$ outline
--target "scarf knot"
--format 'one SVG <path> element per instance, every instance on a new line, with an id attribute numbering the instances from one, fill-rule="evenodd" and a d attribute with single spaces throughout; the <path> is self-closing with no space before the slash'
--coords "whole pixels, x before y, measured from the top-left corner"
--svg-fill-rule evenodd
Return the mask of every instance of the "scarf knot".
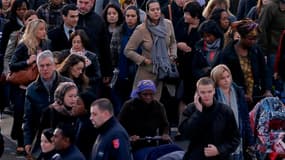
<path id="1" fill-rule="evenodd" d="M 146 25 L 148 29 L 151 33 L 153 40 L 153 45 L 151 51 L 151 55 L 153 66 L 153 73 L 156 74 L 157 74 L 159 70 L 161 70 L 167 73 L 171 68 L 170 60 L 168 54 L 168 49 L 166 41 L 167 31 L 166 22 L 165 24 L 164 18 L 160 18 L 159 23 L 158 25 L 154 25 L 148 20 L 146 21 Z"/>

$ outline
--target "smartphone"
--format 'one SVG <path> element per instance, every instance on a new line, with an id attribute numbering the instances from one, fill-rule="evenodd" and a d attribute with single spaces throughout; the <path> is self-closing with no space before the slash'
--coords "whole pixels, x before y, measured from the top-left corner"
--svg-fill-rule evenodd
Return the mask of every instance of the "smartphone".
<path id="1" fill-rule="evenodd" d="M 201 97 L 199 95 L 199 102 L 202 103 Z"/>
<path id="2" fill-rule="evenodd" d="M 196 93 L 198 97 L 199 102 L 202 103 L 201 97 L 200 96 L 198 92 L 196 90 Z"/>

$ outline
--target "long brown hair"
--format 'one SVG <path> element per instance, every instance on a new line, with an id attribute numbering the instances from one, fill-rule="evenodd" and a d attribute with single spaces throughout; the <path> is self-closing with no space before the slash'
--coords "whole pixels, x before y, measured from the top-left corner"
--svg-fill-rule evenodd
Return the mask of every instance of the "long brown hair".
<path id="1" fill-rule="evenodd" d="M 83 56 L 76 54 L 70 54 L 60 65 L 58 69 L 59 72 L 63 75 L 72 79 L 74 79 L 71 74 L 70 72 L 72 67 L 77 64 L 81 62 L 83 62 L 84 66 L 84 68 L 81 75 L 74 81 L 78 82 L 77 85 L 81 85 L 77 87 L 84 89 L 82 90 L 85 90 L 89 85 L 89 79 L 85 74 L 85 67 L 86 69 L 85 62 L 85 58 Z"/>

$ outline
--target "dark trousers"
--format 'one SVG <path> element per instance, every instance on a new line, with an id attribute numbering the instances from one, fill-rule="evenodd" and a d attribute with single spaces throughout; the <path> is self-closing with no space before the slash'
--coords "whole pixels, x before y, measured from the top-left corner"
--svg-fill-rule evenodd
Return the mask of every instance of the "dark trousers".
<path id="1" fill-rule="evenodd" d="M 13 139 L 17 140 L 18 144 L 18 146 L 23 146 L 23 132 L 22 128 L 24 111 L 25 93 L 26 90 L 25 90 L 13 85 L 12 87 L 11 85 L 11 95 L 12 93 L 11 100 L 14 105 L 14 112 L 13 116 L 14 118 L 13 124 L 11 132 L 11 136 Z"/>

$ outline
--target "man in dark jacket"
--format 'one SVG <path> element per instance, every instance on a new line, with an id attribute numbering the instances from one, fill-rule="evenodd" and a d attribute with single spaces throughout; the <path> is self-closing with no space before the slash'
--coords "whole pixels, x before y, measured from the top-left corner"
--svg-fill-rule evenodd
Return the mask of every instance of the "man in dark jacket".
<path id="1" fill-rule="evenodd" d="M 258 42 L 263 50 L 264 55 L 268 56 L 267 57 L 267 64 L 269 68 L 269 72 L 270 76 L 273 76 L 273 67 L 275 62 L 275 58 L 281 34 L 285 28 L 285 0 L 270 0 L 262 9 L 258 20 L 260 29 L 262 31 L 259 37 L 259 41 Z"/>
<path id="2" fill-rule="evenodd" d="M 31 154 L 31 145 L 38 131 L 41 117 L 42 114 L 48 107 L 53 101 L 54 93 L 59 83 L 63 82 L 72 81 L 72 80 L 62 76 L 57 73 L 53 56 L 52 51 L 47 50 L 40 53 L 37 57 L 37 64 L 39 72 L 39 78 L 33 82 L 27 87 L 26 94 L 24 110 L 24 139 L 25 149 L 28 154 Z M 36 150 L 33 150 L 34 153 Z M 35 148 L 36 149 L 40 148 Z"/>
<path id="3" fill-rule="evenodd" d="M 188 149 L 183 159 L 204 160 L 229 160 L 231 155 L 236 149 L 240 142 L 240 138 L 239 131 L 236 124 L 235 119 L 233 112 L 230 107 L 219 102 L 215 101 L 214 96 L 215 92 L 214 83 L 210 78 L 205 77 L 198 80 L 197 85 L 197 91 L 194 98 L 194 103 L 190 103 L 187 108 L 183 113 L 182 122 L 179 127 L 180 133 L 190 140 L 190 145 L 189 143 Z"/>
<path id="4" fill-rule="evenodd" d="M 131 152 L 131 148 L 128 135 L 126 131 L 117 120 L 113 115 L 113 106 L 109 99 L 102 98 L 97 100 L 91 104 L 91 111 L 90 109 L 91 114 L 90 118 L 94 127 L 98 128 L 99 134 L 93 147 L 91 159 L 94 160 L 132 160 Z"/>
<path id="5" fill-rule="evenodd" d="M 90 50 L 98 55 L 100 64 L 100 68 L 102 73 L 103 78 L 103 82 L 108 83 L 112 74 L 112 69 L 109 44 L 109 38 L 107 27 L 101 17 L 93 11 L 94 0 L 77 0 L 77 6 L 80 12 L 79 17 L 78 25 L 82 26 L 82 27 L 86 28 L 88 36 L 89 36 L 91 46 Z"/>
<path id="6" fill-rule="evenodd" d="M 82 27 L 77 26 L 78 22 L 79 11 L 78 10 L 75 4 L 68 4 L 63 7 L 61 12 L 62 16 L 63 22 L 60 26 L 53 29 L 48 32 L 48 36 L 51 41 L 51 50 L 54 51 L 61 51 L 66 49 L 70 49 L 71 47 L 72 46 L 70 40 L 69 42 L 70 36 L 70 34 L 76 30 L 77 29 L 81 29 Z"/>
<path id="7" fill-rule="evenodd" d="M 72 125 L 71 124 L 67 124 L 61 123 L 56 128 L 54 132 L 53 143 L 54 141 L 55 148 L 59 154 L 60 156 L 59 160 L 60 159 L 65 160 L 85 160 L 85 158 L 83 154 L 80 151 L 74 144 L 75 136 L 75 131 Z"/>
<path id="8" fill-rule="evenodd" d="M 65 5 L 64 0 L 50 0 L 46 3 L 41 5 L 37 10 L 37 11 L 39 18 L 45 20 L 48 26 L 48 30 L 50 30 L 56 27 L 61 25 L 63 20 L 62 19 L 61 15 L 61 11 L 64 5 Z"/>

